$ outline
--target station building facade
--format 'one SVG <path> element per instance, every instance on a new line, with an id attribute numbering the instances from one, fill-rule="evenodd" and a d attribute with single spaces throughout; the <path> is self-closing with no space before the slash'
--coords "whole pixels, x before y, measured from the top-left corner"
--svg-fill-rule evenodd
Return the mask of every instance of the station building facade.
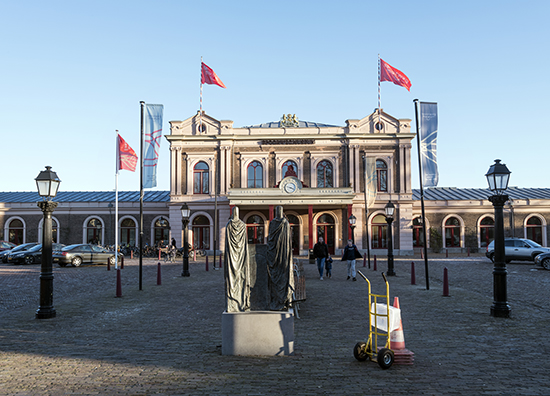
<path id="1" fill-rule="evenodd" d="M 226 224 L 232 207 L 239 206 L 241 219 L 246 223 L 249 243 L 265 243 L 275 206 L 281 205 L 291 225 L 294 255 L 306 255 L 322 235 L 332 254 L 339 254 L 349 239 L 354 238 L 358 248 L 364 251 L 369 247 L 374 254 L 387 252 L 388 225 L 385 220 L 384 207 L 390 201 L 397 207 L 392 228 L 394 254 L 409 255 L 423 246 L 420 192 L 411 188 L 411 144 L 417 134 L 411 132 L 411 119 L 396 119 L 382 111 L 379 119 L 377 111 L 361 119 L 349 119 L 341 126 L 302 121 L 293 115 L 284 115 L 280 121 L 235 128 L 232 121 L 218 120 L 206 114 L 197 114 L 183 121 L 170 121 L 170 134 L 165 136 L 170 146 L 170 175 L 158 175 L 170 178 L 170 191 L 144 191 L 144 244 L 156 245 L 160 240 L 167 241 L 174 237 L 178 246 L 182 245 L 183 231 L 180 207 L 185 202 L 191 210 L 187 239 L 197 248 L 211 251 L 224 249 Z M 114 192 L 65 192 L 61 190 L 55 200 L 60 203 L 53 215 L 53 241 L 65 244 L 95 242 L 105 245 L 114 244 L 115 227 L 119 227 L 119 244 L 137 245 L 139 217 L 139 192 L 119 192 L 119 219 L 114 216 Z M 494 217 L 492 204 L 486 199 L 492 193 L 487 189 L 430 188 L 424 189 L 428 248 L 456 251 L 484 249 L 493 238 Z M 511 199 L 504 208 L 506 235 L 531 239 L 548 247 L 548 221 L 550 217 L 550 188 L 525 189 L 512 187 L 507 191 Z M 35 204 L 40 198 L 36 192 L 0 192 L 0 238 L 18 243 L 41 241 L 42 213 Z M 376 163 L 377 189 L 375 203 L 365 210 L 365 182 L 364 161 L 367 157 Z M 357 220 L 353 231 L 348 221 L 352 213 Z"/>

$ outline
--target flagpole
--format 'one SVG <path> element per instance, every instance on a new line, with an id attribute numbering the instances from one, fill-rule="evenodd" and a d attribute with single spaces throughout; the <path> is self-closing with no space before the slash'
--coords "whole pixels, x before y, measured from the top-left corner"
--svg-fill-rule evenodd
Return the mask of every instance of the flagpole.
<path id="1" fill-rule="evenodd" d="M 381 77 L 381 69 L 380 60 L 380 56 L 378 53 L 378 126 L 380 129 L 381 125 Z"/>
<path id="2" fill-rule="evenodd" d="M 119 137 L 118 130 L 116 130 L 116 142 L 117 152 L 116 156 L 117 160 L 116 166 L 115 183 L 115 269 L 118 269 L 118 180 L 120 161 L 119 155 L 120 151 L 119 143 Z"/>
<path id="3" fill-rule="evenodd" d="M 143 260 L 142 262 L 143 254 L 143 197 L 144 193 L 143 186 L 143 171 L 144 149 L 144 112 L 145 102 L 140 100 L 141 112 L 141 122 L 140 155 L 140 210 L 139 233 L 139 290 L 142 290 L 142 270 Z"/>
<path id="4" fill-rule="evenodd" d="M 202 74 L 202 70 L 203 58 L 201 55 L 201 73 L 200 96 L 200 103 L 199 122 L 199 133 L 202 133 L 202 108 L 203 108 L 202 104 L 203 98 L 202 100 L 203 92 Z"/>
<path id="5" fill-rule="evenodd" d="M 424 252 L 425 270 L 426 286 L 426 290 L 429 290 L 429 278 L 428 263 L 426 229 L 425 207 L 424 204 L 423 177 L 423 173 L 421 157 L 421 146 L 420 142 L 421 136 L 419 126 L 418 99 L 414 99 L 415 109 L 416 124 L 417 140 L 418 153 L 419 171 L 420 187 L 421 203 L 422 225 L 424 243 Z"/>
<path id="6" fill-rule="evenodd" d="M 218 185 L 218 173 L 219 175 L 218 166 L 218 161 L 220 160 L 220 156 L 218 155 L 215 162 L 214 171 L 215 172 L 214 177 L 214 191 L 215 197 L 214 230 L 214 251 L 213 256 L 214 254 L 213 266 L 216 270 L 216 265 L 217 247 L 219 230 L 218 229 L 218 199 L 217 201 L 218 193 L 217 187 Z"/>

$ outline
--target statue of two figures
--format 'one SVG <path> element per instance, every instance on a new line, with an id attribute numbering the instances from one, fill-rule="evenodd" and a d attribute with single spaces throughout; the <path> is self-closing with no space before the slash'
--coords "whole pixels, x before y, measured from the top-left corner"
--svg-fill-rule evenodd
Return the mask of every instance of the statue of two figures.
<path id="1" fill-rule="evenodd" d="M 293 267 L 290 224 L 283 214 L 282 206 L 276 206 L 275 211 L 275 218 L 270 221 L 267 248 L 267 258 L 268 289 L 269 300 L 267 309 L 275 311 L 287 310 L 290 305 L 294 288 Z M 256 263 L 250 263 L 250 257 L 248 249 L 246 224 L 239 217 L 239 208 L 234 206 L 231 218 L 226 226 L 225 259 L 224 271 L 225 277 L 226 312 L 244 312 L 250 310 L 250 300 L 251 276 L 250 265 L 256 265 Z"/>

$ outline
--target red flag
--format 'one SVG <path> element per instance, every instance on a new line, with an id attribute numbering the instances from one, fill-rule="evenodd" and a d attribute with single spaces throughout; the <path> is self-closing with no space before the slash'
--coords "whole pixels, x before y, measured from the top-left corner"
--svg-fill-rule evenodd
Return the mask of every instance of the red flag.
<path id="1" fill-rule="evenodd" d="M 221 80 L 211 68 L 205 64 L 206 63 L 201 62 L 201 84 L 212 84 L 217 85 L 223 88 L 227 88 L 226 87 Z"/>
<path id="2" fill-rule="evenodd" d="M 393 67 L 381 59 L 380 60 L 380 81 L 388 81 L 392 82 L 397 85 L 405 87 L 410 93 L 411 82 L 408 77 L 404 73 L 397 69 Z"/>
<path id="3" fill-rule="evenodd" d="M 134 150 L 130 147 L 122 137 L 118 133 L 117 146 L 117 170 L 127 170 L 135 172 L 138 157 Z"/>

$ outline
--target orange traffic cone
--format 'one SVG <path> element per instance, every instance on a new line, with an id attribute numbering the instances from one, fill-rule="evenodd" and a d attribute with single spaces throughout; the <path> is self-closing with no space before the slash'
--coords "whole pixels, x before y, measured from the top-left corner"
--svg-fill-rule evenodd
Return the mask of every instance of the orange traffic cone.
<path id="1" fill-rule="evenodd" d="M 394 353 L 394 363 L 404 365 L 412 365 L 414 360 L 414 353 L 407 349 L 406 350 L 402 322 L 400 317 L 399 326 L 396 330 L 393 330 L 390 334 L 390 347 Z M 400 309 L 398 297 L 394 297 L 393 307 Z"/>
<path id="2" fill-rule="evenodd" d="M 405 343 L 402 322 L 400 318 L 399 327 L 395 330 L 391 331 L 390 338 L 390 346 L 392 350 L 405 349 Z M 400 309 L 398 297 L 394 297 L 394 302 L 392 307 Z"/>

